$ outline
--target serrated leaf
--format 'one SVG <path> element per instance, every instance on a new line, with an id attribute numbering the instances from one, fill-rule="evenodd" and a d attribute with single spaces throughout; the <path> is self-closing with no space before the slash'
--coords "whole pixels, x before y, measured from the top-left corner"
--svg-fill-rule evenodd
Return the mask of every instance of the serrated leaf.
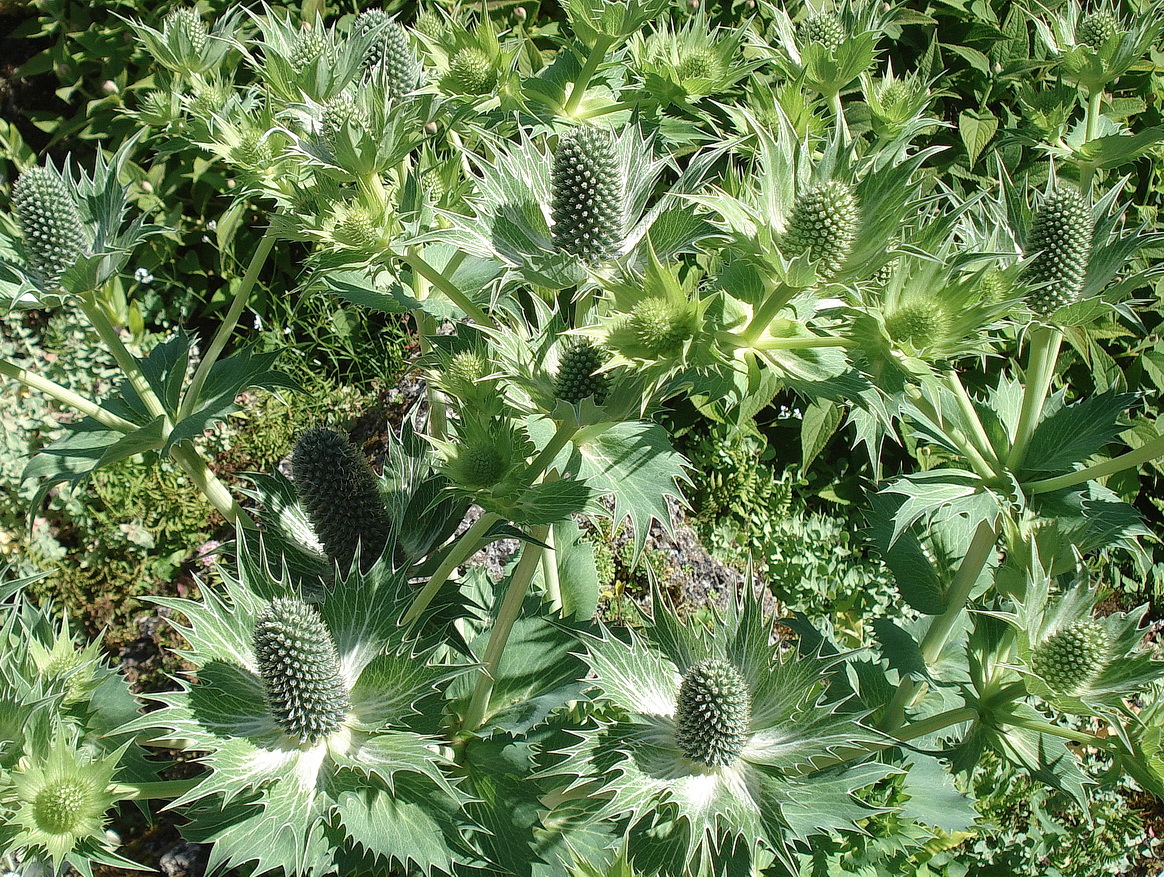
<path id="1" fill-rule="evenodd" d="M 944 610 L 944 585 L 912 526 L 895 535 L 894 521 L 902 500 L 883 494 L 876 494 L 869 497 L 870 506 L 868 535 L 892 573 L 899 591 L 908 605 L 920 612 L 931 615 L 941 614 Z"/>
<path id="2" fill-rule="evenodd" d="M 539 483 L 524 491 L 512 511 L 511 519 L 516 523 L 533 526 L 554 524 L 568 519 L 570 515 L 582 513 L 590 508 L 594 492 L 588 483 L 580 479 L 560 479 L 555 481 Z"/>
<path id="3" fill-rule="evenodd" d="M 959 135 L 967 151 L 970 165 L 973 166 L 981 153 L 993 137 L 998 127 L 998 120 L 987 111 L 977 112 L 970 110 L 966 110 L 959 114 L 958 127 Z"/>
<path id="4" fill-rule="evenodd" d="M 889 618 L 873 619 L 872 626 L 880 647 L 880 651 L 890 668 L 897 671 L 901 679 L 908 679 L 919 682 L 928 680 L 929 674 L 927 666 L 917 642 L 915 638 Z"/>
<path id="5" fill-rule="evenodd" d="M 1085 398 L 1074 404 L 1060 408 L 1040 422 L 1033 433 L 1028 452 L 1024 458 L 1023 469 L 1040 473 L 1056 473 L 1071 470 L 1074 464 L 1083 462 L 1117 437 L 1121 430 L 1118 419 L 1136 397 L 1132 394 L 1108 392 Z"/>
<path id="6" fill-rule="evenodd" d="M 806 471 L 839 426 L 843 417 L 841 407 L 829 401 L 816 400 L 805 410 L 801 428 L 801 468 Z"/>
<path id="7" fill-rule="evenodd" d="M 913 762 L 905 776 L 904 791 L 909 798 L 902 806 L 902 815 L 950 834 L 969 830 L 974 824 L 978 816 L 972 800 L 957 790 L 950 772 L 935 758 L 915 753 L 910 756 Z"/>

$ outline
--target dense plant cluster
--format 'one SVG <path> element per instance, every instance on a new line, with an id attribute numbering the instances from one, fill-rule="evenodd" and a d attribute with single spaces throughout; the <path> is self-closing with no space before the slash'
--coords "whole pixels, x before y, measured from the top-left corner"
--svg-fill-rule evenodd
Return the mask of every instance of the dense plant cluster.
<path id="1" fill-rule="evenodd" d="M 372 9 L 324 18 L 325 8 L 174 8 L 157 17 L 125 16 L 152 76 L 121 108 L 127 136 L 88 159 L 40 162 L 19 151 L 9 214 L 0 225 L 0 297 L 9 308 L 67 314 L 91 327 L 119 380 L 107 393 L 9 356 L 0 375 L 74 413 L 21 473 L 33 516 L 62 487 L 73 496 L 120 467 L 158 465 L 206 500 L 234 532 L 198 593 L 152 597 L 172 620 L 189 673 L 139 704 L 118 677 L 29 598 L 35 582 L 4 583 L 0 605 L 0 852 L 30 869 L 124 864 L 102 827 L 118 802 L 154 800 L 181 814 L 186 838 L 211 845 L 211 869 L 263 874 L 761 875 L 965 873 L 956 851 L 988 830 L 974 804 L 982 775 L 1015 776 L 1080 813 L 1119 787 L 1164 797 L 1164 665 L 1144 646 L 1144 608 L 1105 602 L 1108 568 L 1150 567 L 1136 473 L 1164 459 L 1164 437 L 1134 389 L 1156 379 L 1159 233 L 1151 227 L 1155 153 L 1164 136 L 1145 100 L 1161 20 L 1156 5 L 957 11 L 849 0 L 824 8 L 759 1 L 747 12 L 654 0 L 566 0 L 560 10 Z M 351 340 L 370 315 L 411 325 L 424 389 L 374 466 L 333 420 L 284 431 L 290 467 L 227 478 L 207 444 L 256 392 L 303 393 L 303 370 L 344 358 L 363 376 L 391 366 Z M 614 563 L 594 533 L 627 532 L 632 565 L 686 497 L 703 505 L 703 532 L 799 612 L 777 624 L 750 582 L 708 617 L 689 616 L 651 585 L 651 613 L 628 628 L 594 618 Z M 208 176 L 222 212 L 203 244 L 228 269 L 207 269 L 200 324 L 142 345 L 153 280 L 198 209 L 146 202 L 131 188 L 172 162 Z M 799 406 L 799 473 L 850 441 L 856 517 L 822 513 L 765 457 L 764 414 L 783 399 Z M 280 344 L 260 325 L 280 284 L 298 301 L 325 301 L 346 349 L 279 369 Z M 144 746 L 199 762 L 189 779 L 162 781 Z M 467 562 L 501 538 L 518 542 L 499 579 Z M 687 419 L 695 477 L 664 426 Z M 1101 341 L 1142 354 L 1125 370 Z"/>

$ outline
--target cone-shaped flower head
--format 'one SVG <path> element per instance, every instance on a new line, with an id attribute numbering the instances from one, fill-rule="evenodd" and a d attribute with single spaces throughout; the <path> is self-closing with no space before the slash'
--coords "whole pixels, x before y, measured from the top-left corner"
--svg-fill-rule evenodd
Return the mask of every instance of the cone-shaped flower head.
<path id="1" fill-rule="evenodd" d="M 609 383 L 607 374 L 596 374 L 605 359 L 600 349 L 588 341 L 585 340 L 568 345 L 564 350 L 560 362 L 555 384 L 555 397 L 576 405 L 587 397 L 593 396 L 596 404 L 602 405 L 605 400 Z"/>
<path id="2" fill-rule="evenodd" d="M 819 44 L 829 52 L 835 52 L 846 39 L 846 29 L 838 14 L 833 11 L 825 11 L 810 15 L 800 23 L 798 35 L 802 45 Z"/>
<path id="3" fill-rule="evenodd" d="M 350 708 L 349 695 L 342 678 L 336 646 L 317 610 L 300 600 L 292 598 L 275 599 L 259 616 L 255 624 L 254 643 L 255 655 L 266 692 L 267 704 L 276 723 L 290 736 L 302 742 L 314 743 L 330 735 L 340 727 Z"/>
<path id="4" fill-rule="evenodd" d="M 747 740 L 751 718 L 751 699 L 747 684 L 736 668 L 724 660 L 713 658 L 698 662 L 686 672 L 681 683 L 675 717 L 676 724 L 675 743 L 686 757 L 709 767 L 729 766 L 742 751 Z"/>
<path id="5" fill-rule="evenodd" d="M 949 313 L 937 301 L 921 299 L 912 299 L 886 317 L 886 329 L 894 340 L 907 342 L 919 350 L 930 347 L 944 339 L 948 335 L 952 321 Z"/>
<path id="6" fill-rule="evenodd" d="M 180 8 L 171 12 L 163 22 L 163 37 L 168 44 L 188 46 L 191 54 L 195 56 L 200 55 L 205 47 L 208 37 L 208 30 L 206 24 L 195 8 Z"/>
<path id="7" fill-rule="evenodd" d="M 466 486 L 474 488 L 486 488 L 498 483 L 506 469 L 505 461 L 500 452 L 492 443 L 485 441 L 477 441 L 466 446 L 457 458 L 455 469 L 455 479 Z"/>
<path id="8" fill-rule="evenodd" d="M 784 255 L 794 257 L 806 254 L 814 261 L 818 262 L 818 276 L 824 281 L 836 276 L 851 251 L 856 238 L 860 221 L 859 207 L 855 194 L 847 184 L 838 180 L 831 180 L 811 187 L 796 199 L 783 240 Z"/>
<path id="9" fill-rule="evenodd" d="M 1102 670 L 1108 647 L 1107 632 L 1101 623 L 1091 619 L 1080 619 L 1053 634 L 1050 638 L 1038 644 L 1032 652 L 1031 661 L 1032 668 L 1052 690 L 1065 694 L 1071 694 L 1092 680 Z"/>
<path id="10" fill-rule="evenodd" d="M 30 267 L 45 288 L 57 287 L 64 273 L 84 255 L 86 243 L 82 219 L 68 183 L 51 167 L 33 167 L 21 174 L 13 188 L 12 201 L 15 213 L 23 235 Z"/>
<path id="11" fill-rule="evenodd" d="M 365 70 L 382 70 L 389 95 L 397 101 L 417 87 L 420 73 L 419 64 L 411 45 L 407 31 L 380 8 L 361 12 L 353 26 L 353 35 L 362 36 L 379 29 L 380 34 L 371 44 L 362 62 Z"/>
<path id="12" fill-rule="evenodd" d="M 439 14 L 429 8 L 423 8 L 418 13 L 413 26 L 420 33 L 435 39 L 444 36 L 447 32 L 447 25 Z"/>
<path id="13" fill-rule="evenodd" d="M 327 102 L 323 107 L 320 116 L 319 130 L 320 135 L 334 150 L 344 126 L 362 126 L 367 124 L 366 118 L 352 98 L 345 93 Z"/>
<path id="14" fill-rule="evenodd" d="M 1084 196 L 1074 186 L 1063 186 L 1049 194 L 1037 212 L 1028 237 L 1027 252 L 1036 253 L 1027 270 L 1027 280 L 1033 287 L 1028 296 L 1028 305 L 1036 315 L 1045 317 L 1062 307 L 1077 301 L 1085 281 L 1093 231 L 1093 219 Z"/>
<path id="15" fill-rule="evenodd" d="M 642 347 L 651 356 L 661 357 L 674 351 L 693 336 L 698 329 L 698 315 L 684 303 L 659 296 L 651 296 L 636 304 L 628 319 L 628 326 Z"/>
<path id="16" fill-rule="evenodd" d="M 710 47 L 697 46 L 691 48 L 682 55 L 675 71 L 681 80 L 690 79 L 697 79 L 716 80 L 724 75 L 724 66 L 720 55 Z"/>
<path id="17" fill-rule="evenodd" d="M 472 95 L 482 95 L 491 92 L 496 83 L 497 73 L 491 60 L 485 52 L 478 48 L 470 46 L 462 49 L 455 54 L 450 63 L 446 84 L 450 91 Z"/>
<path id="18" fill-rule="evenodd" d="M 1110 11 L 1101 9 L 1086 15 L 1079 23 L 1076 35 L 1077 42 L 1093 49 L 1098 49 L 1117 33 L 1118 27 L 1118 20 Z"/>
<path id="19" fill-rule="evenodd" d="M 327 32 L 321 27 L 307 27 L 300 31 L 294 43 L 288 60 L 294 71 L 300 72 L 321 58 L 328 46 Z"/>
<path id="20" fill-rule="evenodd" d="M 580 127 L 563 136 L 554 157 L 552 171 L 552 206 L 554 242 L 558 249 L 579 256 L 584 262 L 595 263 L 615 256 L 622 242 L 622 185 L 612 136 L 606 131 L 592 127 Z"/>
<path id="21" fill-rule="evenodd" d="M 301 435 L 294 449 L 291 461 L 295 487 L 304 509 L 328 555 L 346 571 L 354 560 L 358 543 L 361 547 L 361 564 L 366 566 L 378 558 L 383 551 L 389 536 L 390 522 L 373 473 L 363 455 L 346 437 L 331 429 L 320 427 L 308 431 Z"/>

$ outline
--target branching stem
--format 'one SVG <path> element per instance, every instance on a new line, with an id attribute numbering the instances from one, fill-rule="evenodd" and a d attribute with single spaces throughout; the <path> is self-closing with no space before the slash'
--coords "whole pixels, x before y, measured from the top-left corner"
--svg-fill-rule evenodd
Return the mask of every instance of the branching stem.
<path id="1" fill-rule="evenodd" d="M 1039 327 L 1032 333 L 1024 393 L 1019 420 L 1011 449 L 1006 460 L 1006 467 L 1012 472 L 1017 471 L 1022 463 L 1028 446 L 1039 420 L 1052 381 L 1063 336 L 1059 329 L 1052 327 Z"/>
<path id="2" fill-rule="evenodd" d="M 108 411 L 95 402 L 56 382 L 7 361 L 0 360 L 0 374 L 18 381 L 29 388 L 79 412 L 92 418 L 106 427 L 127 433 L 132 432 L 137 428 L 134 424 Z"/>
<path id="3" fill-rule="evenodd" d="M 1164 434 L 1151 440 L 1139 448 L 1098 464 L 1080 470 L 1055 477 L 1029 483 L 1023 486 L 1028 497 L 1074 486 L 1088 481 L 1105 477 L 1164 456 Z"/>
<path id="4" fill-rule="evenodd" d="M 402 624 L 409 625 L 415 622 L 430 604 L 453 571 L 484 546 L 486 534 L 492 526 L 501 520 L 500 516 L 491 512 L 483 512 L 478 518 L 451 548 L 448 554 L 418 594 L 402 620 Z"/>
<path id="5" fill-rule="evenodd" d="M 614 38 L 600 34 L 596 38 L 595 43 L 571 88 L 570 94 L 564 107 L 564 115 L 572 117 L 579 107 L 589 84 L 605 57 L 607 52 L 614 42 Z"/>

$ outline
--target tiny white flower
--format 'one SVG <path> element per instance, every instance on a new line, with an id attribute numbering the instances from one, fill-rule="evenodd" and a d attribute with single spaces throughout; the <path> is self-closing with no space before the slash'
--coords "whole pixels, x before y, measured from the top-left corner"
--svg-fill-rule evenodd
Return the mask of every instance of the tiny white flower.
<path id="1" fill-rule="evenodd" d="M 154 277 L 146 267 L 138 267 L 134 273 L 134 277 L 135 281 L 143 285 L 147 285 L 153 282 Z"/>

